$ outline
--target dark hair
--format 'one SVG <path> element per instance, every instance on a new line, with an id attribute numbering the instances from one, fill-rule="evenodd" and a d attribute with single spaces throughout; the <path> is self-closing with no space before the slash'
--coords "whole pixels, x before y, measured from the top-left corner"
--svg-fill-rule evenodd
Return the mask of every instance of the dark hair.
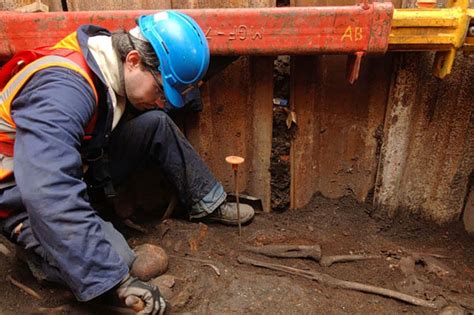
<path id="1" fill-rule="evenodd" d="M 126 57 L 130 51 L 134 50 L 138 51 L 141 57 L 141 62 L 144 67 L 153 69 L 157 69 L 160 63 L 154 50 L 150 43 L 136 38 L 124 30 L 118 30 L 120 31 L 113 32 L 111 36 L 112 38 L 112 45 L 119 55 L 122 62 L 125 61 Z"/>

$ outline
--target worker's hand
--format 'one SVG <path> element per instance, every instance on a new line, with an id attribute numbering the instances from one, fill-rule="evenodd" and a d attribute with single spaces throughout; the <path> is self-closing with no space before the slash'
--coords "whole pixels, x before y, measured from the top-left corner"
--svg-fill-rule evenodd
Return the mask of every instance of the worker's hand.
<path id="1" fill-rule="evenodd" d="M 166 306 L 166 302 L 161 296 L 158 288 L 148 283 L 141 281 L 133 277 L 129 276 L 124 279 L 116 290 L 118 297 L 124 301 L 127 306 L 135 310 L 139 314 L 151 314 L 153 315 L 157 314 L 161 315 L 165 313 Z"/>

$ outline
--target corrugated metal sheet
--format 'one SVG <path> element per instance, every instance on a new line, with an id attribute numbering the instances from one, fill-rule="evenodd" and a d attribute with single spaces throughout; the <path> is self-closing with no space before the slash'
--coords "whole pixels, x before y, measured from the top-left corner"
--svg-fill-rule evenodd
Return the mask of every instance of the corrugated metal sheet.
<path id="1" fill-rule="evenodd" d="M 426 218 L 440 223 L 459 218 L 464 206 L 469 185 L 469 178 L 474 168 L 474 135 L 472 95 L 473 91 L 473 58 L 458 56 L 453 74 L 442 82 L 431 75 L 433 61 L 432 54 L 415 54 L 397 55 L 401 60 L 391 76 L 390 57 L 370 58 L 363 63 L 361 76 L 354 86 L 349 86 L 342 77 L 346 58 L 337 56 L 303 57 L 293 57 L 292 72 L 292 103 L 298 118 L 298 133 L 292 145 L 292 207 L 300 207 L 306 204 L 315 191 L 330 197 L 353 195 L 361 202 L 369 195 L 377 177 L 374 204 L 393 216 L 396 212 L 417 213 Z M 293 5 L 330 5 L 351 4 L 342 2 L 294 1 Z"/>
<path id="2" fill-rule="evenodd" d="M 233 174 L 230 166 L 225 163 L 224 158 L 229 155 L 238 155 L 244 157 L 247 161 L 239 167 L 239 187 L 250 194 L 263 198 L 266 209 L 269 209 L 270 199 L 270 175 L 269 170 L 270 164 L 272 124 L 272 58 L 264 57 L 244 58 L 242 57 L 210 81 L 205 88 L 204 95 L 205 106 L 203 112 L 189 117 L 186 123 L 186 133 L 191 142 L 211 168 L 217 178 L 221 180 L 228 191 L 233 191 Z"/>
<path id="3" fill-rule="evenodd" d="M 423 217 L 440 223 L 459 218 L 464 205 L 468 187 L 469 177 L 474 168 L 474 107 L 471 99 L 474 94 L 474 60 L 469 57 L 457 56 L 453 73 L 444 80 L 435 79 L 431 74 L 433 55 L 425 53 L 401 55 L 390 97 L 386 118 L 384 142 L 378 179 L 378 186 L 375 197 L 375 204 L 392 215 L 399 212 L 418 213 Z"/>
<path id="4" fill-rule="evenodd" d="M 474 106 L 471 99 L 474 94 L 474 60 L 470 57 L 457 55 L 452 74 L 443 80 L 432 77 L 433 53 L 397 54 L 397 65 L 394 69 L 394 78 L 388 103 L 384 129 L 384 143 L 381 153 L 374 203 L 380 210 L 392 216 L 400 213 L 407 214 L 416 214 L 426 219 L 441 223 L 459 219 L 468 199 L 474 167 Z M 403 3 L 403 7 L 414 7 L 417 2 L 409 0 Z"/>
<path id="5" fill-rule="evenodd" d="M 291 197 L 292 209 L 304 206 L 315 192 L 320 192 L 324 195 L 333 198 L 349 195 L 356 197 L 360 201 L 364 201 L 374 186 L 378 161 L 378 151 L 385 112 L 385 107 L 390 84 L 391 64 L 391 57 L 370 57 L 363 60 L 360 76 L 354 85 L 350 85 L 345 78 L 347 56 L 323 56 L 307 57 L 293 56 L 292 70 L 291 99 L 292 106 L 297 115 L 298 125 L 296 136 L 292 143 L 291 158 L 292 171 Z M 300 1 L 296 0 L 291 3 L 296 6 L 319 5 L 352 5 L 354 1 Z"/>
<path id="6" fill-rule="evenodd" d="M 189 117 L 186 124 L 188 137 L 195 147 L 227 189 L 232 192 L 233 186 L 233 174 L 229 165 L 224 162 L 224 158 L 229 155 L 239 155 L 245 157 L 246 161 L 239 169 L 239 186 L 250 194 L 263 198 L 265 206 L 270 206 L 270 176 L 269 172 L 271 148 L 272 120 L 272 57 L 254 57 L 252 58 L 241 58 L 216 77 L 210 81 L 205 91 L 205 107 L 203 112 Z M 251 82 L 258 82 L 258 84 L 251 84 Z"/>
<path id="7" fill-rule="evenodd" d="M 262 198 L 265 210 L 270 211 L 270 165 L 272 126 L 273 59 L 269 57 L 242 57 L 215 77 L 204 87 L 204 96 L 205 104 L 203 112 L 187 118 L 186 133 L 191 142 L 207 163 L 218 179 L 222 181 L 227 191 L 233 191 L 233 173 L 230 166 L 225 163 L 225 157 L 229 155 L 239 155 L 245 158 L 246 162 L 239 168 L 239 188 L 249 194 Z M 270 7 L 275 6 L 275 1 L 244 1 L 186 1 L 184 8 L 252 7 Z M 177 5 L 175 0 L 172 5 Z"/>
<path id="8" fill-rule="evenodd" d="M 354 85 L 350 85 L 344 77 L 346 56 L 325 56 L 321 57 L 296 57 L 292 65 L 292 103 L 298 119 L 298 129 L 292 145 L 292 197 L 293 207 L 303 207 L 315 192 L 320 192 L 324 195 L 333 198 L 349 195 L 356 197 L 360 201 L 364 201 L 374 185 L 378 160 L 377 155 L 384 118 L 386 100 L 390 82 L 390 58 L 385 57 L 377 58 L 372 57 L 363 62 L 360 77 Z"/>

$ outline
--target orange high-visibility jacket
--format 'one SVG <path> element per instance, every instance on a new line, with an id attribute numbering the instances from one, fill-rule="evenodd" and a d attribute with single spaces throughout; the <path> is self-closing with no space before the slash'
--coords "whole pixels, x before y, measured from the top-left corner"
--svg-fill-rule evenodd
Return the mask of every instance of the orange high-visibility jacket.
<path id="1" fill-rule="evenodd" d="M 93 73 L 87 64 L 82 53 L 77 40 L 77 35 L 75 31 L 54 46 L 28 51 L 21 52 L 15 55 L 7 64 L 3 66 L 0 72 L 0 88 L 2 88 L 0 95 L 0 183 L 9 182 L 8 186 L 12 185 L 13 177 L 13 148 L 15 140 L 16 128 L 15 123 L 11 116 L 11 106 L 15 98 L 27 82 L 36 72 L 49 67 L 63 67 L 77 72 L 83 76 L 90 85 L 94 93 L 97 105 L 98 101 L 98 95 L 94 84 Z M 89 139 L 91 134 L 94 129 L 97 118 L 97 110 L 86 128 L 86 133 L 85 140 Z M 0 218 L 8 217 L 9 211 L 0 209 Z"/>

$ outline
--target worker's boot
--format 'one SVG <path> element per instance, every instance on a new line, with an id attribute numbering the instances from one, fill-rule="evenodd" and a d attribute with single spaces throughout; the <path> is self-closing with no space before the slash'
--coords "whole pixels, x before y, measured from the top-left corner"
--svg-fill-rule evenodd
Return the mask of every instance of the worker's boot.
<path id="1" fill-rule="evenodd" d="M 208 222 L 214 222 L 221 223 L 227 225 L 238 225 L 237 204 L 233 202 L 225 202 L 210 214 L 204 217 L 201 221 Z M 245 224 L 250 222 L 253 218 L 255 213 L 253 208 L 249 205 L 240 203 L 239 205 L 240 211 L 240 219 L 241 224 Z"/>

